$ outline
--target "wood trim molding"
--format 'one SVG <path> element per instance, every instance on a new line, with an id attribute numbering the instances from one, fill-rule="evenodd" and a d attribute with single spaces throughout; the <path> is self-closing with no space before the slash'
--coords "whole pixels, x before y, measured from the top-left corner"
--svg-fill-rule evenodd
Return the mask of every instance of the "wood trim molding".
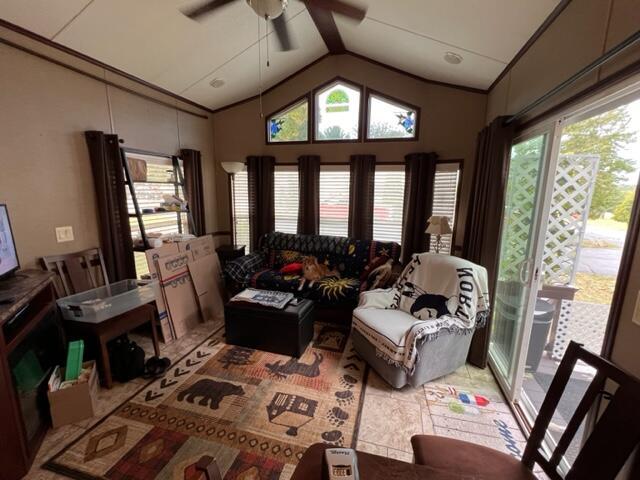
<path id="1" fill-rule="evenodd" d="M 456 89 L 473 93 L 486 95 L 489 91 L 470 87 L 432 80 L 419 76 L 359 54 L 347 50 L 341 55 L 348 55 L 359 59 L 377 66 L 427 84 Z M 271 92 L 328 57 L 334 56 L 334 54 L 326 53 L 315 60 L 304 66 L 262 92 L 263 96 Z M 211 112 L 216 114 L 252 101 L 258 99 L 260 95 L 254 95 L 237 101 L 215 109 Z"/>
<path id="2" fill-rule="evenodd" d="M 138 77 L 70 48 L 0 18 L 0 26 L 67 54 L 114 73 L 158 92 L 212 114 L 214 111 L 208 107 L 204 106 L 170 91 L 146 81 Z M 99 78 L 81 70 L 67 65 L 63 62 L 57 61 L 37 52 L 4 39 L 0 39 L 2 42 L 37 56 L 73 70 L 84 75 L 99 79 Z M 113 82 L 110 82 L 105 79 L 100 79 L 104 83 L 108 83 L 112 86 L 135 93 L 134 91 L 121 86 Z M 138 95 L 149 99 L 153 98 L 143 94 L 135 92 Z M 160 100 L 154 99 L 158 103 L 169 104 Z M 171 107 L 180 109 L 177 105 Z M 194 113 L 187 110 L 181 110 L 190 113 Z"/>
<path id="3" fill-rule="evenodd" d="M 2 38 L 0 38 L 0 44 L 3 44 L 56 65 L 112 87 L 154 103 L 203 119 L 208 119 L 208 116 L 188 110 L 136 91 L 92 74 L 52 58 L 23 46 Z"/>
<path id="4" fill-rule="evenodd" d="M 352 51 L 346 50 L 345 54 L 362 60 L 372 64 L 386 69 L 424 83 L 439 86 L 446 87 L 479 94 L 487 94 L 489 90 L 485 90 L 477 88 L 454 84 L 430 79 L 406 71 L 401 69 L 373 59 L 364 55 L 356 53 Z"/>
<path id="5" fill-rule="evenodd" d="M 565 9 L 571 2 L 571 0 L 561 0 L 559 4 L 554 9 L 547 17 L 544 21 L 505 67 L 492 83 L 487 90 L 487 93 L 493 90 L 493 89 L 515 65 L 541 36 Z"/>

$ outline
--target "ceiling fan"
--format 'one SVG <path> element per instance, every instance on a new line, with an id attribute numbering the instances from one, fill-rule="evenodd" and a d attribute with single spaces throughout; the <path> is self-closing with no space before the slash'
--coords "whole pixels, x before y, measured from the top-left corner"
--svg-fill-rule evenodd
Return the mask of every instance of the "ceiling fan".
<path id="1" fill-rule="evenodd" d="M 245 0 L 258 16 L 272 23 L 282 51 L 288 51 L 293 49 L 291 39 L 283 12 L 287 7 L 289 0 Z M 366 13 L 365 9 L 349 4 L 341 0 L 301 0 L 309 9 L 320 10 L 330 13 L 336 13 L 359 22 L 363 20 Z M 208 0 L 204 2 L 200 1 L 198 5 L 180 10 L 184 15 L 195 20 L 201 20 L 209 14 L 226 5 L 237 0 Z"/>

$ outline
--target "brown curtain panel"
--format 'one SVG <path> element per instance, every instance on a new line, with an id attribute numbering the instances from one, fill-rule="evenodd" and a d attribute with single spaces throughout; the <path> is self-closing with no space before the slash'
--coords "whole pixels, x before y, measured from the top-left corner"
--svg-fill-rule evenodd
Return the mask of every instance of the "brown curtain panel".
<path id="1" fill-rule="evenodd" d="M 318 234 L 319 230 L 319 219 L 320 157 L 316 155 L 308 155 L 298 157 L 299 185 L 299 202 L 298 223 L 297 230 L 298 234 Z"/>
<path id="2" fill-rule="evenodd" d="M 254 251 L 258 249 L 261 236 L 267 233 L 273 232 L 275 227 L 274 210 L 274 174 L 275 158 L 272 156 L 248 156 L 247 161 L 249 204 L 250 230 L 250 238 L 251 250 Z"/>
<path id="3" fill-rule="evenodd" d="M 99 220 L 101 249 L 103 253 L 108 277 L 111 282 L 136 278 L 136 274 L 128 212 L 126 200 L 124 171 L 118 136 L 113 134 L 106 134 L 101 131 L 85 131 L 85 137 L 88 147 L 93 174 L 96 194 Z"/>
<path id="4" fill-rule="evenodd" d="M 479 133 L 477 141 L 473 189 L 468 208 L 462 257 L 487 268 L 491 300 L 495 293 L 499 254 L 500 232 L 505 196 L 510 150 L 514 132 L 513 123 L 505 127 L 504 120 L 508 117 L 498 117 Z M 481 368 L 486 368 L 489 344 L 491 321 L 489 320 L 486 327 L 475 332 L 468 358 L 469 362 Z"/>
<path id="5" fill-rule="evenodd" d="M 348 233 L 348 237 L 368 240 L 372 239 L 373 233 L 373 211 L 374 195 L 375 155 L 352 155 L 350 159 L 350 179 Z"/>
<path id="6" fill-rule="evenodd" d="M 201 154 L 198 150 L 182 149 L 181 152 L 184 168 L 184 176 L 186 196 L 193 221 L 196 236 L 200 236 L 206 233 L 205 221 L 204 204 L 203 182 L 201 160 Z"/>
<path id="7" fill-rule="evenodd" d="M 414 253 L 419 253 L 428 250 L 428 235 L 424 233 L 427 227 L 427 220 L 431 216 L 433 204 L 433 192 L 437 158 L 437 154 L 432 153 L 413 153 L 405 156 L 405 192 L 402 234 L 402 260 L 404 264 L 408 263 Z"/>

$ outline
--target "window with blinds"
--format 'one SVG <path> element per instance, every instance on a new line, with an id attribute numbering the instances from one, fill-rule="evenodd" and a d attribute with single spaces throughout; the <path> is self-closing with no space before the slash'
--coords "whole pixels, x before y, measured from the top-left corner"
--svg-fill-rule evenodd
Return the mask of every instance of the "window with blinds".
<path id="1" fill-rule="evenodd" d="M 298 169 L 297 165 L 281 165 L 275 167 L 274 176 L 274 203 L 275 231 L 287 233 L 297 233 L 299 198 Z"/>
<path id="2" fill-rule="evenodd" d="M 231 181 L 232 195 L 232 211 L 233 223 L 234 243 L 237 245 L 246 245 L 246 252 L 250 252 L 250 233 L 249 210 L 248 175 L 246 169 L 234 174 Z"/>
<path id="3" fill-rule="evenodd" d="M 160 213 L 144 213 L 152 211 L 161 206 L 164 200 L 164 195 L 176 195 L 181 198 L 183 197 L 182 186 L 176 177 L 171 158 L 157 156 L 138 154 L 126 152 L 127 158 L 142 160 L 146 163 L 146 181 L 134 181 L 134 186 L 139 208 L 142 212 L 143 223 L 146 234 L 157 233 L 164 234 L 189 233 L 188 220 L 187 214 L 174 212 Z M 125 188 L 132 240 L 138 240 L 142 238 L 138 221 L 135 215 L 135 209 L 129 188 Z M 140 277 L 149 273 L 147 261 L 144 252 L 134 251 L 134 258 L 137 277 Z M 182 160 L 178 160 L 179 165 L 182 170 Z"/>
<path id="4" fill-rule="evenodd" d="M 374 198 L 373 225 L 373 239 L 379 241 L 392 241 L 401 243 L 405 179 L 405 169 L 403 164 L 401 165 L 377 165 L 375 171 Z"/>
<path id="5" fill-rule="evenodd" d="M 433 206 L 433 215 L 443 216 L 447 216 L 450 221 L 451 228 L 455 231 L 456 213 L 458 186 L 460 178 L 460 163 L 442 163 L 437 165 L 434 183 Z M 444 235 L 441 237 L 442 245 L 440 253 L 451 254 L 452 235 Z M 430 250 L 435 252 L 436 239 L 435 235 L 431 235 L 430 240 Z"/>
<path id="6" fill-rule="evenodd" d="M 349 187 L 350 173 L 348 165 L 335 166 L 323 165 L 320 170 L 319 213 L 319 232 L 322 235 L 341 236 L 348 236 L 349 196 Z"/>

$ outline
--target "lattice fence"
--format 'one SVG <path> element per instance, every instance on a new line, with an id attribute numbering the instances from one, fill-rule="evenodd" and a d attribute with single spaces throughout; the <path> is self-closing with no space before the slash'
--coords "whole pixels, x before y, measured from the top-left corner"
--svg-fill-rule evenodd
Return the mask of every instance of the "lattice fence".
<path id="1" fill-rule="evenodd" d="M 561 155 L 557 167 L 546 235 L 543 262 L 545 269 L 544 283 L 552 285 L 566 285 L 574 282 L 580 247 L 584 234 L 595 183 L 599 160 L 599 156 L 589 155 Z M 532 227 L 539 166 L 538 157 L 533 155 L 513 158 L 510 169 L 504 222 L 504 234 L 502 238 L 500 276 L 502 280 L 518 280 L 522 260 L 526 258 L 526 254 L 532 235 Z"/>
<path id="2" fill-rule="evenodd" d="M 601 350 L 605 334 L 608 317 L 609 317 L 610 305 L 603 304 L 599 304 L 577 301 L 565 301 L 562 301 L 559 321 L 553 345 L 553 358 L 557 360 L 561 359 L 565 352 L 570 340 L 584 344 L 585 348 L 599 355 Z"/>
<path id="3" fill-rule="evenodd" d="M 544 267 L 544 283 L 551 285 L 567 285 L 574 282 L 579 258 L 580 247 L 585 231 L 589 211 L 594 190 L 599 161 L 599 156 L 589 155 L 562 155 L 559 159 L 554 183 L 554 187 L 546 235 L 543 261 Z"/>

